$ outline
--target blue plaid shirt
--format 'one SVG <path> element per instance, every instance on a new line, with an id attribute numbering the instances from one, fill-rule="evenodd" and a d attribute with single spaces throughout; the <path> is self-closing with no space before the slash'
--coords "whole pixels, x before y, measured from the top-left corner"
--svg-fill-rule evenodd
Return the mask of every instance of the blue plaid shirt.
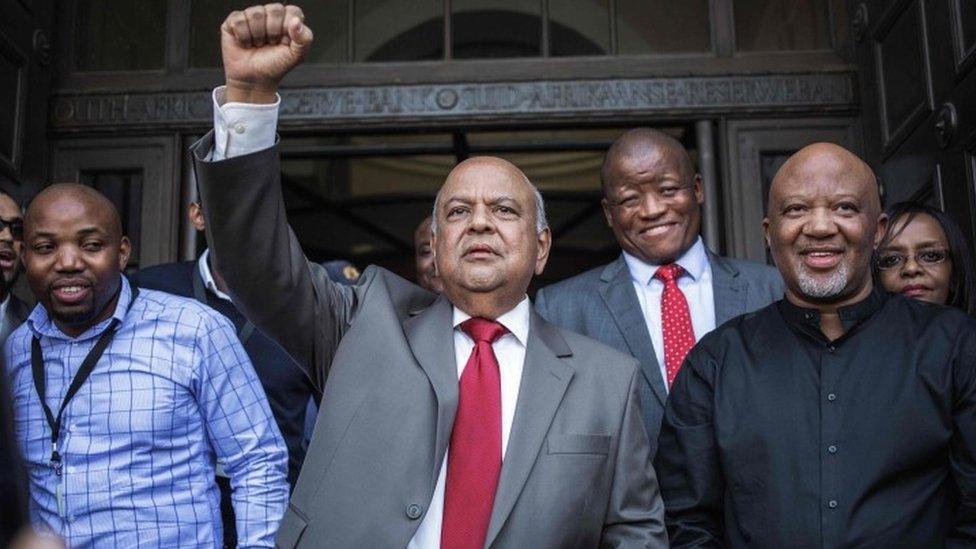
<path id="1" fill-rule="evenodd" d="M 288 498 L 286 447 L 272 417 L 266 396 L 231 324 L 224 317 L 193 300 L 143 289 L 128 313 L 131 291 L 125 277 L 114 316 L 121 321 L 119 330 L 92 373 L 64 411 L 59 442 L 64 474 L 59 478 L 49 464 L 51 452 L 50 431 L 34 386 L 31 368 L 31 340 L 36 334 L 40 338 L 45 364 L 48 404 L 55 415 L 76 371 L 112 318 L 101 322 L 74 340 L 57 329 L 40 304 L 7 341 L 6 354 L 16 414 L 16 434 L 29 469 L 31 517 L 36 526 L 64 537 L 71 546 L 118 547 L 220 547 L 222 543 L 220 496 L 214 478 L 218 459 L 231 480 L 238 538 L 240 546 L 271 546 Z"/>

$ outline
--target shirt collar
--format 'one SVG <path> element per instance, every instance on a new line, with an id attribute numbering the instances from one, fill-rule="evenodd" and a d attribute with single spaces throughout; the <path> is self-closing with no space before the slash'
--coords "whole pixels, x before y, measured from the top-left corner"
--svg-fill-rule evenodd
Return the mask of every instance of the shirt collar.
<path id="1" fill-rule="evenodd" d="M 876 284 L 872 291 L 867 297 L 860 301 L 838 309 L 838 314 L 846 333 L 868 319 L 884 306 L 889 297 L 887 293 Z M 817 334 L 821 334 L 820 325 L 820 312 L 816 309 L 800 307 L 792 303 L 785 297 L 778 302 L 779 309 L 788 322 L 807 331 L 811 329 Z"/>
<path id="2" fill-rule="evenodd" d="M 231 299 L 229 295 L 219 290 L 213 277 L 210 269 L 208 260 L 209 256 L 209 247 L 201 255 L 198 260 L 198 267 L 201 278 L 202 278 L 206 288 L 213 293 L 219 298 L 224 300 L 231 301 Z"/>
<path id="3" fill-rule="evenodd" d="M 495 320 L 505 327 L 523 346 L 527 346 L 527 338 L 529 329 L 530 317 L 530 303 L 529 299 L 526 295 L 522 301 L 512 309 L 499 317 Z M 453 309 L 453 325 L 456 330 L 461 323 L 472 317 L 455 306 Z"/>
<path id="4" fill-rule="evenodd" d="M 112 316 L 93 326 L 74 339 L 78 341 L 85 340 L 97 336 L 107 328 L 113 320 L 117 320 L 121 324 L 124 320 L 132 298 L 131 288 L 127 278 L 120 274 L 121 280 L 120 294 Z M 42 336 L 60 339 L 73 339 L 61 331 L 53 322 L 43 304 L 38 304 L 28 317 L 27 323 L 31 331 L 38 337 Z"/>
<path id="5" fill-rule="evenodd" d="M 706 270 L 708 262 L 707 254 L 700 235 L 688 250 L 675 261 L 693 280 L 698 281 Z M 647 285 L 652 281 L 657 270 L 661 265 L 648 263 L 633 256 L 624 251 L 623 257 L 633 279 L 642 285 Z"/>

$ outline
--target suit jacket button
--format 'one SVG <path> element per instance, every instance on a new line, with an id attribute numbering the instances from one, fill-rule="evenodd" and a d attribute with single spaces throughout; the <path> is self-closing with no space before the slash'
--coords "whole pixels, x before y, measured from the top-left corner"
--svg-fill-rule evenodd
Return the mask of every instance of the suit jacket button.
<path id="1" fill-rule="evenodd" d="M 410 519 L 414 520 L 420 518 L 423 510 L 421 506 L 417 504 L 409 504 L 406 508 L 406 514 Z"/>

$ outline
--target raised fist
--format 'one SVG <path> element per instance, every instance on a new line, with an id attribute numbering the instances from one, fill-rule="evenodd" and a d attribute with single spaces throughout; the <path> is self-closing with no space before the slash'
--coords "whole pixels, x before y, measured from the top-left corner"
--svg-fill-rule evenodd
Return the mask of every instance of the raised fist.
<path id="1" fill-rule="evenodd" d="M 221 48 L 227 88 L 226 101 L 257 103 L 273 103 L 281 79 L 303 59 L 313 40 L 313 34 L 310 28 L 304 24 L 304 16 L 300 8 L 293 5 L 285 6 L 279 3 L 248 7 L 244 10 L 231 12 L 221 26 Z"/>

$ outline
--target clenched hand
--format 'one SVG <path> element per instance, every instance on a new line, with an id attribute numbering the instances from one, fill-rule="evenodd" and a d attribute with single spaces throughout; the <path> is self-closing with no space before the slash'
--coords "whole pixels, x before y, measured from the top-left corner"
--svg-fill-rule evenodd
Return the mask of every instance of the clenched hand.
<path id="1" fill-rule="evenodd" d="M 313 32 L 305 25 L 303 11 L 298 6 L 276 3 L 249 7 L 245 10 L 231 12 L 221 26 L 221 48 L 227 88 L 226 100 L 231 102 L 274 103 L 280 80 L 292 69 L 302 61 L 313 41 Z"/>

